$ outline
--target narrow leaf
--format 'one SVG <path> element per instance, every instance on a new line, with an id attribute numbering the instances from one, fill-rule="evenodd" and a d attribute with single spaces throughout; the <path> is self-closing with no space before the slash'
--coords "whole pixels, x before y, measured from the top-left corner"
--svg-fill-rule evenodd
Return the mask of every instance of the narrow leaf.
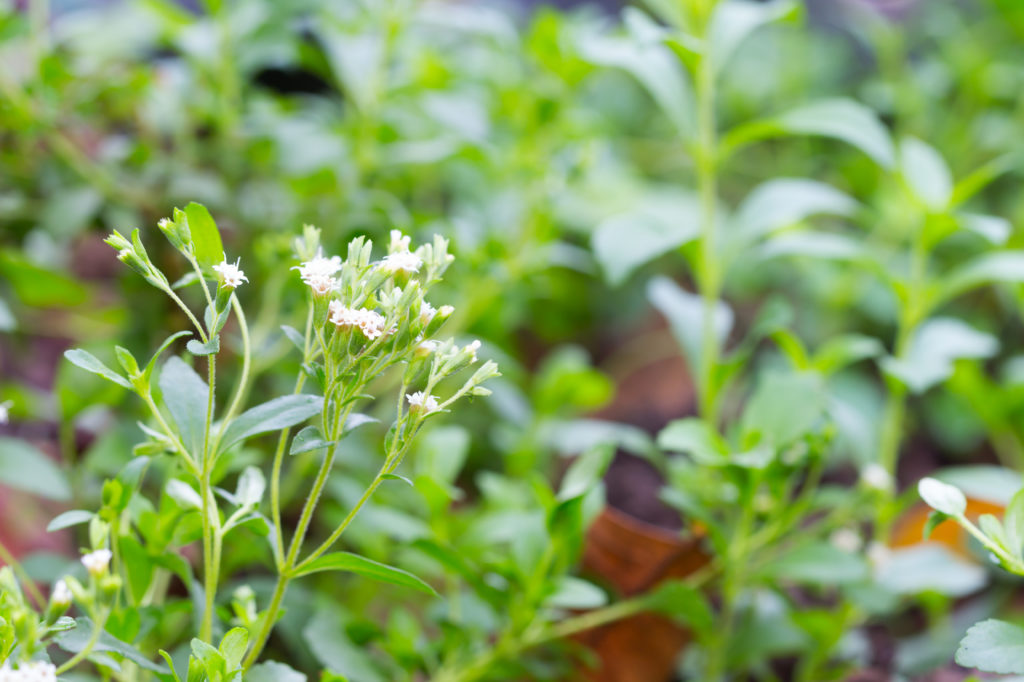
<path id="1" fill-rule="evenodd" d="M 421 579 L 406 571 L 354 554 L 346 552 L 336 552 L 321 556 L 303 569 L 297 576 L 307 575 L 318 572 L 329 571 L 339 571 L 352 573 L 379 581 L 411 588 L 429 594 L 437 595 L 435 590 Z"/>

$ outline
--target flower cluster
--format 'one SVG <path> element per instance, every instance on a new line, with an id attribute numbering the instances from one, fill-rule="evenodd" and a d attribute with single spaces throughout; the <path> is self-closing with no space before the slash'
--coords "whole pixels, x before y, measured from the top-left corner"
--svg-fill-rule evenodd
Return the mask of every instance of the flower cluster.
<path id="1" fill-rule="evenodd" d="M 433 395 L 427 394 L 422 391 L 407 394 L 406 399 L 410 405 L 410 409 L 427 414 L 438 411 L 440 407 L 436 397 Z"/>
<path id="2" fill-rule="evenodd" d="M 56 667 L 49 663 L 41 661 L 34 661 L 21 664 L 19 668 L 12 669 L 6 665 L 0 669 L 0 682 L 56 682 L 57 678 L 56 673 Z"/>
<path id="3" fill-rule="evenodd" d="M 355 309 L 346 307 L 341 301 L 335 300 L 329 304 L 329 321 L 339 327 L 358 328 L 368 340 L 374 340 L 380 337 L 385 331 L 386 318 L 375 311 L 362 308 Z"/>
<path id="4" fill-rule="evenodd" d="M 339 256 L 328 258 L 323 256 L 322 251 L 318 251 L 317 255 L 311 260 L 291 269 L 298 269 L 302 281 L 309 286 L 315 295 L 324 296 L 336 290 L 340 285 L 339 280 L 334 276 L 342 269 L 342 262 Z"/>

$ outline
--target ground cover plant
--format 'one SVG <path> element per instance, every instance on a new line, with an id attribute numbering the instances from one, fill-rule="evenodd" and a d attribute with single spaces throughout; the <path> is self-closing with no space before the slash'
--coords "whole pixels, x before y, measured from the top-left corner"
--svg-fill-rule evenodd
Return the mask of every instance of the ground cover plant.
<path id="1" fill-rule="evenodd" d="M 1018 233 L 1021 15 L 1014 2 L 906 3 L 695 0 L 556 8 L 454 2 L 208 2 L 196 7 L 152 0 L 70 8 L 32 1 L 0 12 L 0 449 L 0 679 L 135 680 L 805 680 L 973 680 L 1024 673 L 1019 607 L 1023 442 L 1019 333 L 1024 254 Z"/>

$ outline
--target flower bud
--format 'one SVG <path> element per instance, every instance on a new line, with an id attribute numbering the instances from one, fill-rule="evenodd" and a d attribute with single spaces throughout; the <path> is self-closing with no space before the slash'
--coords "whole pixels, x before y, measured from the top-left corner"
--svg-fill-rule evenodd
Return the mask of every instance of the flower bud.
<path id="1" fill-rule="evenodd" d="M 58 580 L 54 585 L 51 592 L 49 604 L 45 616 L 45 623 L 50 624 L 55 622 L 66 613 L 72 602 L 73 596 L 70 588 L 65 580 Z"/>
<path id="2" fill-rule="evenodd" d="M 85 555 L 81 558 L 81 562 L 86 568 L 90 575 L 96 578 L 101 577 L 107 573 L 112 555 L 111 551 L 107 549 L 99 549 Z"/>

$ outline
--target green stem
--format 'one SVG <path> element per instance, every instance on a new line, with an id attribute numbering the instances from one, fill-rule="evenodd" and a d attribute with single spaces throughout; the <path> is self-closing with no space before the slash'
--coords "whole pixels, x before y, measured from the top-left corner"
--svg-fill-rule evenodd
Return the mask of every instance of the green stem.
<path id="1" fill-rule="evenodd" d="M 716 382 L 716 372 L 721 352 L 716 327 L 715 315 L 721 293 L 721 276 L 716 239 L 716 222 L 718 145 L 715 106 L 715 76 L 713 63 L 708 53 L 702 53 L 696 66 L 697 142 L 695 156 L 700 207 L 700 223 L 699 262 L 695 271 L 703 301 L 702 342 L 699 363 L 698 389 L 701 415 L 712 424 L 717 423 L 718 400 Z"/>
<path id="2" fill-rule="evenodd" d="M 305 559 L 297 564 L 294 568 L 294 572 L 300 572 L 323 554 L 338 540 L 382 482 L 384 474 L 388 472 L 386 463 L 367 489 L 332 534 Z"/>
<path id="3" fill-rule="evenodd" d="M 202 474 L 200 478 L 200 492 L 202 499 L 204 562 L 204 581 L 205 605 L 199 638 L 206 642 L 211 642 L 216 593 L 219 578 L 220 532 L 217 505 L 212 486 L 212 472 L 215 456 L 211 449 L 211 433 L 213 418 L 216 370 L 215 355 L 209 355 L 208 360 L 208 400 L 202 462 Z"/>
<path id="4" fill-rule="evenodd" d="M 24 569 L 24 568 L 11 551 L 0 541 L 0 559 L 14 571 L 37 608 L 42 609 L 46 607 L 46 601 L 33 580 Z"/>
<path id="5" fill-rule="evenodd" d="M 227 426 L 239 410 L 247 388 L 251 364 L 251 345 L 249 331 L 244 311 L 233 293 L 230 300 L 233 309 L 238 320 L 243 349 L 243 362 L 240 377 L 232 400 L 222 420 L 220 429 L 216 441 L 219 442 Z"/>
<path id="6" fill-rule="evenodd" d="M 56 669 L 56 674 L 60 675 L 73 668 L 88 657 L 97 645 L 102 634 L 109 614 L 104 612 L 98 620 L 93 623 L 93 628 L 89 639 L 84 648 L 63 664 Z"/>

